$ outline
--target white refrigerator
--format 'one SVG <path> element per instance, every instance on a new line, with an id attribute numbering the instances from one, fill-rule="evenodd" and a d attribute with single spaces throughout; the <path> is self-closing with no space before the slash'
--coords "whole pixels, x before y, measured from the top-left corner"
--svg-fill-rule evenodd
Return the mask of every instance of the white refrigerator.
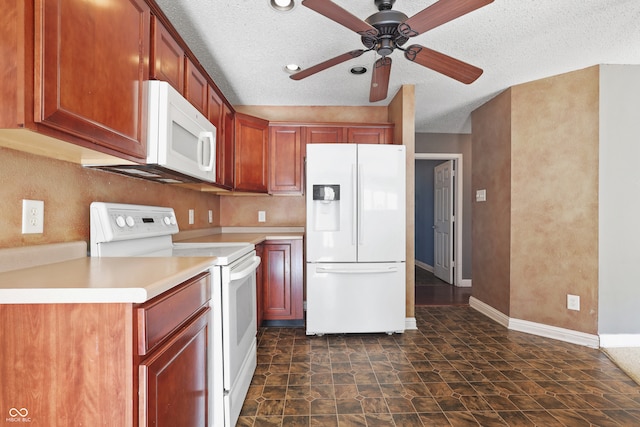
<path id="1" fill-rule="evenodd" d="M 336 144 L 308 144 L 306 163 L 306 281 L 307 303 L 306 334 L 344 333 L 405 332 L 406 194 L 406 149 L 403 145 Z"/>

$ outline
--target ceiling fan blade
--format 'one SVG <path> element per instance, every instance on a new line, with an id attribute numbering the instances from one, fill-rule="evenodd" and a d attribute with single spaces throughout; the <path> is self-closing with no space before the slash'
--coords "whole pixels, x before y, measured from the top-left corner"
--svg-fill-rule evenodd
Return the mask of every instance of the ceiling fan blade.
<path id="1" fill-rule="evenodd" d="M 306 69 L 304 69 L 296 73 L 291 75 L 290 78 L 294 80 L 300 80 L 331 67 L 339 64 L 348 60 L 361 56 L 366 50 L 354 50 L 343 54 L 328 60 Z"/>
<path id="2" fill-rule="evenodd" d="M 348 28 L 362 36 L 375 36 L 378 34 L 378 30 L 372 26 L 346 10 L 329 0 L 302 0 L 303 5 Z"/>
<path id="3" fill-rule="evenodd" d="M 382 57 L 375 62 L 372 77 L 369 102 L 374 102 L 386 99 L 388 91 L 389 79 L 392 62 L 391 58 L 387 57 Z"/>
<path id="4" fill-rule="evenodd" d="M 438 52 L 419 45 L 414 44 L 405 49 L 405 57 L 409 60 L 466 84 L 474 82 L 483 72 L 483 70 L 467 63 Z"/>
<path id="5" fill-rule="evenodd" d="M 480 8 L 493 2 L 495 0 L 440 0 L 408 19 L 398 27 L 399 32 L 406 37 L 413 37 L 423 33 L 434 28 Z"/>

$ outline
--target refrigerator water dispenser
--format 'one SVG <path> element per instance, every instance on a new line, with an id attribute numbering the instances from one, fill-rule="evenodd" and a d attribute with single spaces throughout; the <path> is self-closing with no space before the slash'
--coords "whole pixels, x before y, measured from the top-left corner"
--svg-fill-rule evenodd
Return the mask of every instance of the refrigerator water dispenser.
<path id="1" fill-rule="evenodd" d="M 313 205 L 314 231 L 339 231 L 340 205 L 340 185 L 313 185 Z"/>

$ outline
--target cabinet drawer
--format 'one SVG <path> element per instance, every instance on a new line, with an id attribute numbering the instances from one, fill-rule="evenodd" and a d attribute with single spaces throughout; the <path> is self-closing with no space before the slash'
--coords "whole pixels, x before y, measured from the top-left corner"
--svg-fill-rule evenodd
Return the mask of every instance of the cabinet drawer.
<path id="1" fill-rule="evenodd" d="M 211 297 L 211 276 L 207 271 L 187 281 L 141 305 L 136 311 L 137 319 L 137 332 L 138 355 L 145 355 L 151 351 L 178 329 L 185 324 L 202 308 L 207 304 Z"/>

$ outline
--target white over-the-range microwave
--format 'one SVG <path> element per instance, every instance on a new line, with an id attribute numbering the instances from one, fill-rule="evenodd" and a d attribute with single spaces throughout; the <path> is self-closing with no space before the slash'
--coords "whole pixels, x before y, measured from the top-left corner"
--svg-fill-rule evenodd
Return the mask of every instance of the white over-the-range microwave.
<path id="1" fill-rule="evenodd" d="M 157 81 L 147 81 L 147 96 L 147 153 L 146 164 L 100 165 L 86 165 L 89 167 L 101 169 L 122 174 L 164 183 L 181 183 L 216 182 L 216 127 L 198 110 L 167 82 Z"/>

